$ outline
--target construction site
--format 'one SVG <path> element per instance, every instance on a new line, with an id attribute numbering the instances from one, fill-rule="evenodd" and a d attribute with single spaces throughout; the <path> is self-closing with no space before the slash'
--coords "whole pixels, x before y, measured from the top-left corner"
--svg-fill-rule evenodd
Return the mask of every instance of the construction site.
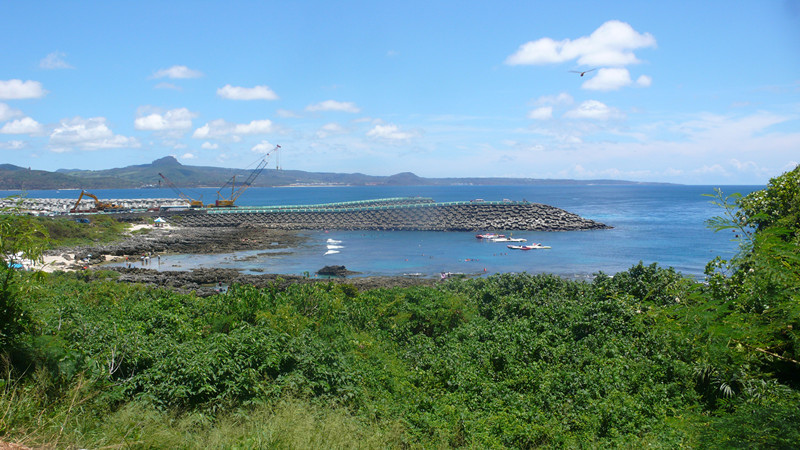
<path id="1" fill-rule="evenodd" d="M 120 221 L 135 222 L 151 220 L 158 217 L 170 224 L 191 227 L 256 227 L 286 230 L 320 230 L 329 229 L 352 230 L 468 231 L 493 229 L 502 230 L 565 231 L 609 228 L 604 224 L 590 220 L 552 206 L 524 201 L 487 201 L 479 200 L 439 203 L 430 198 L 418 197 L 402 197 L 307 205 L 263 206 L 236 206 L 236 200 L 247 190 L 266 167 L 271 156 L 278 157 L 279 145 L 264 156 L 243 181 L 237 182 L 235 175 L 216 191 L 217 198 L 210 204 L 186 194 L 165 173 L 159 173 L 160 180 L 175 192 L 178 198 L 142 199 L 100 199 L 92 193 L 82 190 L 77 200 L 61 199 L 20 199 L 17 206 L 24 212 L 40 215 L 68 215 L 83 219 L 95 214 L 111 214 Z M 15 201 L 6 199 L 5 206 L 12 206 Z"/>

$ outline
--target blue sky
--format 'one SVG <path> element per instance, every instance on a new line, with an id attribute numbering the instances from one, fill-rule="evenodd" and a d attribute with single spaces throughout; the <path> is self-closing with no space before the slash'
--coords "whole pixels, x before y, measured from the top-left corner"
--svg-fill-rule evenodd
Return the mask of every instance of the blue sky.
<path id="1" fill-rule="evenodd" d="M 102 169 L 147 163 L 170 154 L 186 165 L 248 168 L 276 145 L 281 145 L 280 165 L 286 169 L 388 175 L 406 171 L 429 177 L 512 177 L 639 180 L 697 184 L 762 184 L 800 162 L 800 0 L 616 2 L 451 1 L 222 1 L 1 1 L 0 8 L 0 162 L 50 171 L 62 168 Z"/>

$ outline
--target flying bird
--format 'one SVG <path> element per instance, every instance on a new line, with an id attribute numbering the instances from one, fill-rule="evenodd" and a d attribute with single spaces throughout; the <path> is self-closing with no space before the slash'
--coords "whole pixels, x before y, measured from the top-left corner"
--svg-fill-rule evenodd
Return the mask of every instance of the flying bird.
<path id="1" fill-rule="evenodd" d="M 588 73 L 598 69 L 595 68 L 584 71 L 578 71 L 572 70 L 569 72 L 575 73 L 579 73 L 582 78 L 586 73 Z"/>

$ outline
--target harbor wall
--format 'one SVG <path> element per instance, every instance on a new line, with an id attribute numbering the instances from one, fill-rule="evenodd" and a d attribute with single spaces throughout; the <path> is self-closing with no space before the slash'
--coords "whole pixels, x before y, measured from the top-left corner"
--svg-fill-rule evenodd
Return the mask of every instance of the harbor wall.
<path id="1" fill-rule="evenodd" d="M 107 201 L 128 210 L 107 213 L 119 220 L 136 222 L 161 216 L 174 225 L 196 227 L 239 227 L 248 226 L 287 230 L 403 230 L 436 231 L 522 230 L 531 231 L 566 231 L 611 228 L 606 225 L 552 206 L 536 203 L 507 201 L 499 202 L 464 202 L 436 203 L 430 198 L 413 197 L 369 200 L 315 205 L 302 205 L 164 210 L 165 205 L 184 204 L 181 199 L 111 199 Z M 65 214 L 76 204 L 74 199 L 22 199 L 22 209 L 29 213 L 55 215 Z M 83 200 L 80 208 L 91 208 L 93 201 Z M 69 214 L 76 217 L 91 217 L 92 214 Z"/>
<path id="2" fill-rule="evenodd" d="M 331 209 L 285 210 L 197 211 L 180 212 L 167 216 L 168 222 L 183 226 L 214 227 L 231 227 L 250 226 L 289 230 L 322 230 L 326 229 L 349 230 L 399 230 L 444 231 L 511 230 L 546 231 L 566 231 L 611 228 L 606 225 L 548 205 L 518 202 L 514 203 L 487 204 L 479 203 L 410 205 L 403 207 L 395 207 L 335 210 Z"/>

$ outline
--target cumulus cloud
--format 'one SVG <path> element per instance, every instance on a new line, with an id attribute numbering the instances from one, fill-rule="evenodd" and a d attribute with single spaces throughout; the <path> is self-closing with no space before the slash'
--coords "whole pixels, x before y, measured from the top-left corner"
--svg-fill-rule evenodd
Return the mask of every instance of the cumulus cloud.
<path id="1" fill-rule="evenodd" d="M 0 80 L 0 99 L 22 99 L 41 98 L 48 92 L 44 90 L 40 82 L 30 80 L 24 81 L 17 79 L 13 79 L 5 81 Z"/>
<path id="2" fill-rule="evenodd" d="M 553 106 L 544 106 L 535 109 L 529 112 L 528 118 L 538 120 L 544 120 L 552 118 L 553 112 Z"/>
<path id="3" fill-rule="evenodd" d="M 310 112 L 331 111 L 336 111 L 352 113 L 356 113 L 360 112 L 360 108 L 357 107 L 354 103 L 350 102 L 341 102 L 333 100 L 328 100 L 312 105 L 310 105 L 305 109 Z"/>
<path id="4" fill-rule="evenodd" d="M 192 126 L 192 119 L 197 116 L 186 108 L 180 108 L 171 110 L 164 113 L 155 112 L 135 118 L 134 125 L 137 130 L 155 131 L 173 131 L 190 129 Z"/>
<path id="5" fill-rule="evenodd" d="M 606 120 L 622 117 L 622 113 L 616 109 L 608 106 L 601 102 L 594 100 L 588 100 L 583 102 L 575 108 L 566 112 L 563 117 L 575 119 Z"/>
<path id="6" fill-rule="evenodd" d="M 644 87 L 648 87 L 650 86 L 652 82 L 652 78 L 649 76 L 645 75 L 641 75 L 641 76 L 637 78 L 636 84 L 639 86 Z"/>
<path id="7" fill-rule="evenodd" d="M 506 59 L 505 63 L 509 65 L 538 65 L 560 63 L 577 59 L 578 64 L 588 66 L 622 66 L 639 62 L 633 51 L 638 49 L 657 46 L 655 38 L 650 33 L 639 33 L 628 24 L 617 20 L 612 20 L 606 22 L 589 35 L 578 38 L 574 40 L 568 39 L 557 41 L 548 37 L 528 42 L 520 46 L 518 50 Z"/>
<path id="8" fill-rule="evenodd" d="M 208 142 L 204 142 L 201 146 L 202 149 L 208 149 L 212 150 L 220 148 L 219 147 L 219 145 L 215 143 Z"/>
<path id="9" fill-rule="evenodd" d="M 271 143 L 267 140 L 263 140 L 258 144 L 257 144 L 250 149 L 254 152 L 264 154 L 270 153 L 272 150 L 276 148 L 276 145 Z"/>
<path id="10" fill-rule="evenodd" d="M 30 117 L 25 117 L 21 119 L 14 120 L 5 124 L 0 130 L 0 134 L 37 134 L 43 131 L 43 126 Z"/>
<path id="11" fill-rule="evenodd" d="M 89 150 L 116 148 L 123 148 L 140 147 L 139 143 L 135 138 L 115 135 L 107 125 L 105 117 L 98 117 L 85 119 L 80 117 L 62 120 L 50 135 L 50 144 L 57 148 L 70 147 L 78 147 Z"/>
<path id="12" fill-rule="evenodd" d="M 180 156 L 180 159 L 187 160 L 195 159 L 196 157 L 194 154 L 190 153 L 187 152 Z"/>
<path id="13" fill-rule="evenodd" d="M 274 131 L 274 127 L 273 122 L 267 119 L 261 120 L 254 120 L 247 124 L 237 124 L 228 122 L 223 119 L 218 119 L 207 123 L 194 131 L 193 137 L 199 139 L 217 139 L 230 136 L 266 134 Z"/>
<path id="14" fill-rule="evenodd" d="M 223 98 L 234 100 L 277 100 L 279 96 L 267 86 L 263 85 L 259 85 L 252 88 L 236 87 L 228 84 L 217 90 L 217 95 Z"/>
<path id="15" fill-rule="evenodd" d="M 50 70 L 63 69 L 74 69 L 74 67 L 65 61 L 66 53 L 56 51 L 49 54 L 39 62 L 39 68 Z"/>
<path id="16" fill-rule="evenodd" d="M 10 107 L 4 103 L 0 103 L 0 122 L 9 120 L 10 119 L 21 116 L 23 115 L 22 111 Z"/>
<path id="17" fill-rule="evenodd" d="M 365 134 L 368 136 L 375 138 L 393 140 L 406 140 L 415 137 L 415 133 L 402 131 L 395 124 L 379 125 L 381 124 L 375 126 Z"/>
<path id="18" fill-rule="evenodd" d="M 188 68 L 187 66 L 180 65 L 176 65 L 169 68 L 156 71 L 151 78 L 160 78 L 181 79 L 198 78 L 203 76 L 202 72 Z"/>
<path id="19" fill-rule="evenodd" d="M 597 75 L 587 80 L 582 84 L 582 88 L 590 90 L 608 91 L 617 90 L 632 83 L 628 69 L 622 68 L 602 68 L 597 73 Z"/>

